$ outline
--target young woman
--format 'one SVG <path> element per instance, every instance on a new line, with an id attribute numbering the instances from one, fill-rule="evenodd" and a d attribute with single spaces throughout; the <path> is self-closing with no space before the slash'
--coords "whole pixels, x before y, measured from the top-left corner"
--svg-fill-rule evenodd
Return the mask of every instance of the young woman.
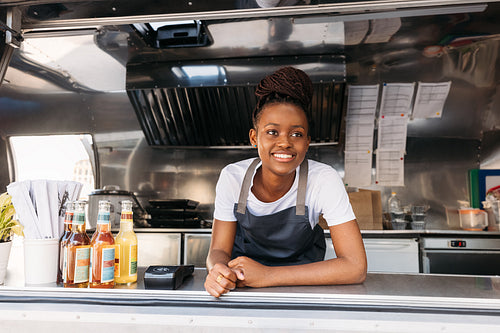
<path id="1" fill-rule="evenodd" d="M 238 286 L 261 287 L 291 285 L 324 285 L 362 283 L 366 276 L 366 257 L 360 232 L 341 178 L 331 166 L 304 158 L 310 143 L 308 120 L 305 111 L 309 108 L 313 91 L 312 82 L 303 71 L 290 67 L 285 67 L 260 81 L 256 91 L 258 101 L 253 117 L 253 128 L 249 133 L 251 144 L 258 149 L 259 158 L 245 160 L 226 166 L 222 171 L 217 185 L 211 246 L 207 259 L 208 274 L 205 283 L 205 288 L 211 295 L 218 297 Z M 327 222 L 337 258 L 324 261 L 326 244 L 323 229 L 317 224 L 321 213 Z"/>

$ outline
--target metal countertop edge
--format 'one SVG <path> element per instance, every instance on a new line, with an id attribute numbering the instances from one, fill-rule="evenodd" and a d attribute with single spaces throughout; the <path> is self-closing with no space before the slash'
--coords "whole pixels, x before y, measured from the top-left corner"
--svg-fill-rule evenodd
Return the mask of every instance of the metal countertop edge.
<path id="1" fill-rule="evenodd" d="M 11 287 L 1 287 L 0 292 L 0 302 L 15 303 L 27 302 L 48 303 L 66 303 L 112 305 L 159 306 L 170 306 L 232 307 L 251 308 L 293 309 L 354 310 L 405 312 L 434 312 L 500 315 L 500 299 L 420 296 L 365 295 L 339 294 L 285 293 L 280 294 L 261 292 L 243 292 L 233 291 L 217 299 L 209 295 L 205 291 L 159 290 L 95 290 L 89 289 L 81 290 L 73 290 L 57 288 L 26 287 L 23 289 Z"/>
<path id="2" fill-rule="evenodd" d="M 431 229 L 427 230 L 359 230 L 363 236 L 390 236 L 395 237 L 399 236 L 404 237 L 437 236 L 451 236 L 455 237 L 480 236 L 500 236 L 500 231 L 472 231 L 458 230 L 436 229 Z M 212 228 L 135 228 L 134 231 L 138 233 L 176 233 L 211 234 Z M 330 231 L 325 229 L 324 233 L 328 235 Z M 118 229 L 112 229 L 112 232 L 118 232 Z M 88 229 L 89 233 L 94 229 Z"/>

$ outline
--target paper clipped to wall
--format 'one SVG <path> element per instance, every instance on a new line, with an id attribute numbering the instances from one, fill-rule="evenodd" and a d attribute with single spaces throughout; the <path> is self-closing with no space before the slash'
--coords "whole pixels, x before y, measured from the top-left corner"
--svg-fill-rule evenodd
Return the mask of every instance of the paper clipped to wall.
<path id="1" fill-rule="evenodd" d="M 349 91 L 346 116 L 346 132 L 345 155 L 344 168 L 345 172 L 344 181 L 346 185 L 352 187 L 367 186 L 371 184 L 373 138 L 375 119 L 375 115 L 377 107 L 379 90 L 379 85 L 364 85 L 362 86 L 348 86 Z"/>
<path id="2" fill-rule="evenodd" d="M 396 150 L 381 150 L 377 149 L 376 154 L 376 184 L 384 186 L 404 186 L 404 151 Z"/>
<path id="3" fill-rule="evenodd" d="M 413 98 L 415 83 L 384 83 L 383 86 L 382 96 L 380 108 L 380 119 L 389 116 L 398 116 L 402 117 L 406 116 L 410 113 L 411 107 L 411 103 Z"/>
<path id="4" fill-rule="evenodd" d="M 413 118 L 441 118 L 442 116 L 444 106 L 451 87 L 451 81 L 446 82 L 436 83 L 427 83 L 419 82 L 413 110 Z"/>
<path id="5" fill-rule="evenodd" d="M 353 187 L 366 186 L 371 185 L 372 177 L 371 178 L 372 164 L 372 151 L 345 151 L 345 164 L 344 168 L 345 172 L 344 180 L 345 186 Z"/>
<path id="6" fill-rule="evenodd" d="M 375 113 L 377 106 L 379 85 L 371 85 L 369 86 L 349 86 L 349 93 L 346 116 L 346 143 L 345 147 L 346 151 L 373 151 L 373 140 Z"/>
<path id="7" fill-rule="evenodd" d="M 378 142 L 377 149 L 387 149 L 394 150 L 405 151 L 406 147 L 407 132 L 408 116 L 399 117 L 401 116 L 390 116 L 392 117 L 379 118 L 378 123 Z"/>

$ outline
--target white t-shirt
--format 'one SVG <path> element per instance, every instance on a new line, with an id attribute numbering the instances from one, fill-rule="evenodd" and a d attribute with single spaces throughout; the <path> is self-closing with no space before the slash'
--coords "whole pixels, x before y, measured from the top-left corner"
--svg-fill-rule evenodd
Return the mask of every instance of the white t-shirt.
<path id="1" fill-rule="evenodd" d="M 312 229 L 318 222 L 321 213 L 329 226 L 337 225 L 355 219 L 351 205 L 341 178 L 331 166 L 312 160 L 308 160 L 309 164 L 306 197 L 306 205 L 309 210 L 309 219 Z M 223 221 L 237 221 L 234 212 L 234 206 L 238 201 L 244 176 L 254 157 L 228 165 L 222 170 L 216 188 L 216 193 L 214 218 Z M 257 199 L 250 189 L 247 201 L 247 208 L 252 215 L 259 216 L 269 215 L 296 205 L 299 173 L 300 165 L 296 170 L 295 180 L 289 191 L 282 197 L 276 201 L 267 203 Z M 255 172 L 252 178 L 252 184 Z"/>

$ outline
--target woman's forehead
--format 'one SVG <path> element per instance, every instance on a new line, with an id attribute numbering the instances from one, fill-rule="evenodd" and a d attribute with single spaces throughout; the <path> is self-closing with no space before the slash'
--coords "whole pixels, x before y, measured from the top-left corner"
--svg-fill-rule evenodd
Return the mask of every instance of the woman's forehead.
<path id="1" fill-rule="evenodd" d="M 305 111 L 301 108 L 293 104 L 287 103 L 274 103 L 263 108 L 259 122 L 262 123 L 262 121 L 267 122 L 271 119 L 275 122 L 283 123 L 284 122 L 288 122 L 293 120 L 294 122 L 307 123 L 307 117 Z"/>

